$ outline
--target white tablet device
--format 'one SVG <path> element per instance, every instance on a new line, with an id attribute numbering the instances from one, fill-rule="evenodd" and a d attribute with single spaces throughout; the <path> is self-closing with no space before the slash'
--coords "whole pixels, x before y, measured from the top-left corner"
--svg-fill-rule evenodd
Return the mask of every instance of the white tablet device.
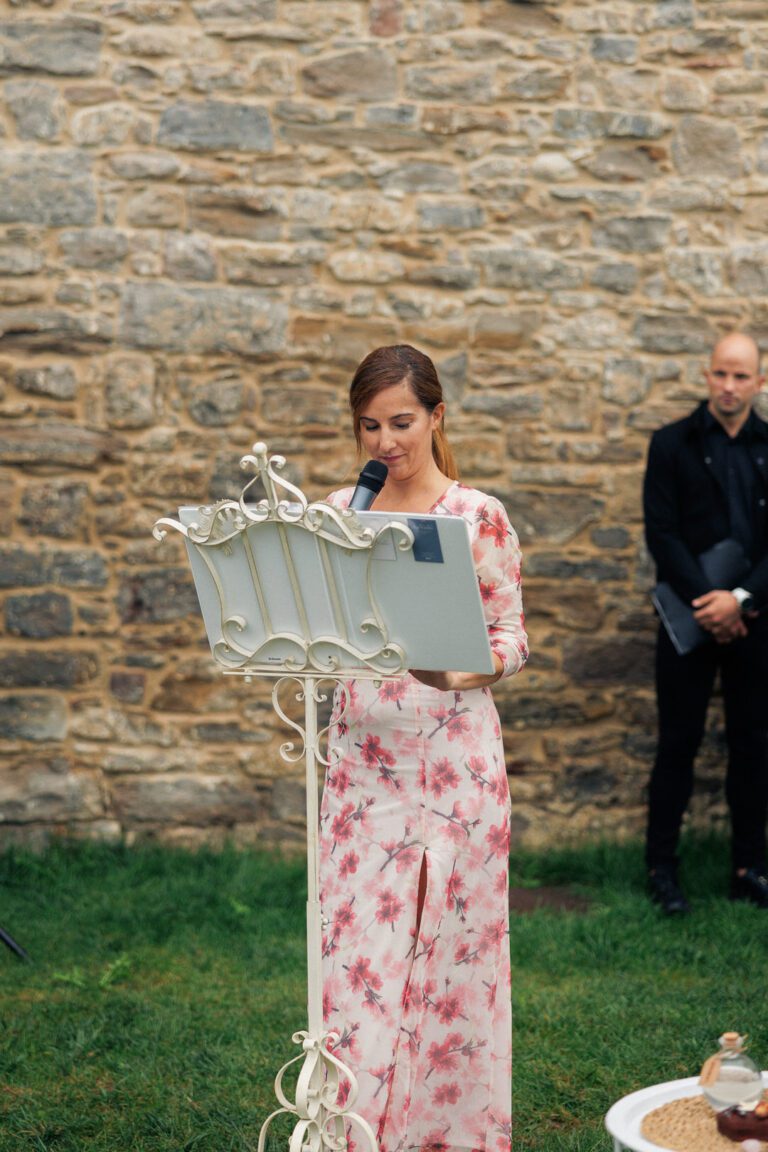
<path id="1" fill-rule="evenodd" d="M 413 549 L 398 548 L 399 535 L 387 529 L 371 553 L 328 543 L 299 524 L 254 523 L 221 544 L 202 545 L 186 540 L 190 563 L 208 637 L 214 655 L 227 671 L 251 673 L 293 670 L 369 675 L 376 670 L 385 676 L 409 668 L 491 673 L 494 667 L 471 550 L 468 527 L 462 517 L 358 512 L 360 524 L 378 530 L 391 521 L 407 525 L 415 536 Z M 188 505 L 178 511 L 184 526 L 200 523 L 202 510 Z M 391 655 L 375 656 L 382 648 L 382 630 L 372 620 L 379 620 Z"/>

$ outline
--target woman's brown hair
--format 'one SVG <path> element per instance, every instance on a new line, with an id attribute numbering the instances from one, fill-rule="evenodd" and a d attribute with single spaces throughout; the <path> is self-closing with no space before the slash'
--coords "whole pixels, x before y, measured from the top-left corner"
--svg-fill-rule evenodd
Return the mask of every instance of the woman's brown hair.
<path id="1" fill-rule="evenodd" d="M 362 451 L 360 420 L 362 412 L 376 395 L 384 389 L 405 382 L 410 386 L 419 403 L 430 413 L 443 401 L 442 387 L 434 364 L 428 356 L 407 344 L 380 347 L 370 352 L 358 366 L 350 386 L 349 400 L 358 452 Z M 432 443 L 433 458 L 442 472 L 452 480 L 458 479 L 458 469 L 444 430 L 444 419 L 433 432 Z"/>

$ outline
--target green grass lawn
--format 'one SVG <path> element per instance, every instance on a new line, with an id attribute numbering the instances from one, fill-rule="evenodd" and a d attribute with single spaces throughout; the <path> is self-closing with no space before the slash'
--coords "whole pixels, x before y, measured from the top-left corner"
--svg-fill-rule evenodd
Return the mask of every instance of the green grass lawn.
<path id="1" fill-rule="evenodd" d="M 61 845 L 40 856 L 12 853 L 0 857 L 0 922 L 32 955 L 28 965 L 0 946 L 0 1152 L 248 1152 L 256 1148 L 260 1124 L 276 1105 L 272 1081 L 279 1067 L 298 1052 L 290 1035 L 306 1025 L 303 862 L 243 853 L 187 853 L 152 847 L 132 849 Z M 513 883 L 526 886 L 567 884 L 590 901 L 586 911 L 572 914 L 543 909 L 512 919 L 515 1152 L 610 1152 L 602 1118 L 613 1100 L 641 1086 L 696 1073 L 724 1029 L 749 1032 L 753 1056 L 768 1068 L 768 914 L 726 901 L 726 845 L 715 839 L 687 841 L 684 856 L 694 914 L 683 922 L 663 920 L 645 898 L 639 846 L 605 846 L 513 857 Z M 290 1125 L 275 1129 L 270 1150 L 286 1147 Z"/>

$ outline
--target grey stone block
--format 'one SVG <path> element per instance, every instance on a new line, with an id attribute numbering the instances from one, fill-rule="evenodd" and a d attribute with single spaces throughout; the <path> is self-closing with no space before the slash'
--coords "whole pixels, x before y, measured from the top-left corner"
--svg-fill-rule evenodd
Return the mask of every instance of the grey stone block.
<path id="1" fill-rule="evenodd" d="M 62 739 L 66 736 L 67 722 L 67 709 L 63 697 L 59 695 L 24 693 L 0 695 L 0 740 L 25 740 L 36 743 Z"/>
<path id="2" fill-rule="evenodd" d="M 590 538 L 596 547 L 603 548 L 610 551 L 620 550 L 626 548 L 632 543 L 632 539 L 627 529 L 615 526 L 593 529 L 590 534 Z"/>
<path id="3" fill-rule="evenodd" d="M 47 465 L 92 469 L 111 454 L 114 446 L 108 434 L 83 428 L 74 423 L 41 421 L 30 424 L 22 423 L 0 428 L 0 463 Z"/>
<path id="4" fill-rule="evenodd" d="M 199 604 L 190 573 L 186 568 L 173 567 L 154 570 L 127 570 L 120 573 L 116 604 L 122 623 L 159 624 L 166 623 L 199 613 Z"/>
<path id="5" fill-rule="evenodd" d="M 600 264 L 592 273 L 589 282 L 594 286 L 623 295 L 628 295 L 633 292 L 637 284 L 639 276 L 639 271 L 633 264 L 627 263 Z"/>
<path id="6" fill-rule="evenodd" d="M 175 233 L 166 237 L 164 253 L 164 269 L 167 276 L 175 280 L 210 281 L 216 280 L 216 261 L 209 240 L 204 236 Z"/>
<path id="7" fill-rule="evenodd" d="M 88 225 L 95 222 L 97 208 L 94 183 L 90 163 L 79 152 L 67 150 L 38 153 L 23 149 L 16 150 L 6 149 L 0 152 L 0 183 L 3 193 L 0 199 L 0 223 L 24 222 L 58 227 L 68 225 Z"/>
<path id="8" fill-rule="evenodd" d="M 538 101 L 545 101 L 561 95 L 564 91 L 568 82 L 568 75 L 564 70 L 538 66 L 517 71 L 517 75 L 503 85 L 503 95 L 523 100 Z"/>
<path id="9" fill-rule="evenodd" d="M 247 355 L 278 351 L 284 346 L 287 311 L 286 304 L 252 290 L 229 288 L 185 288 L 162 284 L 129 282 L 121 289 L 120 336 L 124 342 L 135 347 L 201 353 L 234 352 Z"/>
<path id="10" fill-rule="evenodd" d="M 658 176 L 661 169 L 662 155 L 640 146 L 623 145 L 611 143 L 596 149 L 582 160 L 583 167 L 598 179 L 616 183 L 653 180 Z"/>
<path id="11" fill-rule="evenodd" d="M 387 191 L 400 191 L 408 193 L 427 192 L 456 192 L 460 186 L 460 175 L 456 168 L 448 164 L 424 160 L 426 161 L 405 161 L 378 178 L 379 185 Z"/>
<path id="12" fill-rule="evenodd" d="M 55 140 L 59 136 L 63 122 L 63 111 L 59 99 L 59 89 L 53 84 L 35 81 L 15 80 L 6 82 L 4 89 L 7 105 L 15 121 L 17 134 L 20 139 L 35 139 L 47 141 Z"/>
<path id="13" fill-rule="evenodd" d="M 128 104 L 114 102 L 97 107 L 81 110 L 72 118 L 71 129 L 72 139 L 78 144 L 85 147 L 118 147 L 131 138 L 139 121 L 138 111 Z"/>
<path id="14" fill-rule="evenodd" d="M 642 349 L 649 352 L 664 353 L 705 353 L 711 348 L 715 334 L 709 323 L 704 317 L 687 314 L 646 314 L 639 315 L 633 327 L 633 334 Z"/>
<path id="15" fill-rule="evenodd" d="M 265 815 L 264 799 L 259 789 L 247 780 L 239 780 L 231 773 L 207 771 L 196 774 L 188 772 L 146 777 L 114 777 L 110 783 L 110 792 L 117 812 L 124 821 L 153 822 L 205 826 L 222 823 L 231 824 L 253 820 Z"/>
<path id="16" fill-rule="evenodd" d="M 653 377 L 650 366 L 641 360 L 626 358 L 610 358 L 606 360 L 601 393 L 602 397 L 609 402 L 626 407 L 634 407 L 642 403 L 648 395 Z"/>
<path id="17" fill-rule="evenodd" d="M 204 744 L 244 744 L 263 743 L 269 739 L 269 735 L 262 732 L 243 725 L 237 721 L 211 721 L 194 725 L 190 730 L 191 738 Z"/>
<path id="18" fill-rule="evenodd" d="M 112 696 L 121 702 L 127 704 L 140 704 L 144 699 L 146 684 L 146 677 L 144 673 L 118 671 L 110 674 L 109 689 Z"/>
<path id="19" fill-rule="evenodd" d="M 0 545 L 0 588 L 26 588 L 38 586 L 45 583 L 45 577 L 37 550 L 32 548 L 28 549 L 15 544 Z"/>
<path id="20" fill-rule="evenodd" d="M 706 84 L 700 77 L 681 70 L 670 70 L 661 76 L 661 98 L 664 108 L 674 111 L 692 112 L 704 109 L 709 101 L 709 91 Z"/>
<path id="21" fill-rule="evenodd" d="M 14 378 L 14 385 L 21 391 L 32 395 L 45 396 L 58 400 L 73 400 L 77 393 L 77 380 L 73 369 L 66 363 L 44 364 L 37 368 L 24 368 L 17 371 Z"/>
<path id="22" fill-rule="evenodd" d="M 277 240 L 281 236 L 285 207 L 276 195 L 257 188 L 203 186 L 191 189 L 186 196 L 189 227 L 217 236 L 236 237 L 249 240 Z"/>
<path id="23" fill-rule="evenodd" d="M 473 202 L 421 201 L 418 206 L 419 227 L 428 231 L 463 231 L 481 228 L 485 220 L 485 213 L 482 207 Z"/>
<path id="24" fill-rule="evenodd" d="M 58 550 L 43 554 L 42 558 L 46 582 L 73 588 L 102 588 L 106 586 L 109 573 L 109 568 L 105 554 L 100 550 L 80 548 L 69 550 Z"/>
<path id="25" fill-rule="evenodd" d="M 465 291 L 476 286 L 479 280 L 479 274 L 476 269 L 460 264 L 436 264 L 428 262 L 421 267 L 411 269 L 406 273 L 405 278 L 408 283 L 419 284 L 431 284 L 441 288 Z"/>
<path id="26" fill-rule="evenodd" d="M 361 101 L 366 102 L 380 102 L 393 99 L 397 93 L 397 72 L 395 62 L 391 54 L 381 47 L 356 49 L 315 60 L 302 69 L 301 76 L 303 87 L 308 94 L 318 98 Z"/>
<path id="27" fill-rule="evenodd" d="M 608 248 L 627 253 L 642 253 L 659 251 L 664 248 L 668 237 L 672 222 L 671 217 L 645 216 L 617 217 L 594 227 L 592 233 L 592 241 L 595 248 Z"/>
<path id="28" fill-rule="evenodd" d="M 113 323 L 110 317 L 97 314 L 79 313 L 44 307 L 16 307 L 12 308 L 0 308 L 0 335 L 8 347 L 14 346 L 42 351 L 48 350 L 58 353 L 71 354 L 76 351 L 109 343 L 114 337 Z"/>
<path id="29" fill-rule="evenodd" d="M 651 15 L 652 25 L 657 28 L 666 28 L 689 27 L 695 23 L 696 11 L 693 0 L 657 0 Z"/>
<path id="30" fill-rule="evenodd" d="M 633 208 L 641 202 L 641 195 L 638 189 L 596 188 L 581 185 L 579 186 L 555 187 L 551 189 L 550 194 L 554 200 L 569 201 L 583 201 L 596 207 L 601 216 L 607 212 Z"/>
<path id="31" fill-rule="evenodd" d="M 578 698 L 554 695 L 550 693 L 536 693 L 520 691 L 508 697 L 499 697 L 497 705 L 502 725 L 516 731 L 529 728 L 540 731 L 554 729 L 560 727 L 569 728 L 587 724 L 594 721 L 596 709 L 593 702 L 585 703 Z"/>
<path id="32" fill-rule="evenodd" d="M 626 64 L 633 64 L 637 61 L 638 49 L 638 41 L 636 37 L 623 36 L 598 35 L 593 38 L 591 46 L 591 53 L 595 60 Z"/>
<path id="33" fill-rule="evenodd" d="M 498 247 L 489 249 L 472 249 L 471 258 L 484 268 L 487 283 L 495 287 L 552 291 L 559 289 L 571 289 L 581 286 L 583 273 L 579 265 L 566 263 L 548 250 Z"/>
<path id="34" fill-rule="evenodd" d="M 599 521 L 605 506 L 605 502 L 583 493 L 569 492 L 566 498 L 559 492 L 538 492 L 515 490 L 505 502 L 511 520 L 522 541 L 543 541 L 555 544 L 564 544 L 571 540 L 587 525 Z"/>
<path id="35" fill-rule="evenodd" d="M 233 424 L 242 414 L 246 395 L 243 382 L 239 379 L 217 379 L 197 387 L 189 403 L 190 414 L 197 423 L 205 427 L 223 427 Z"/>
<path id="36" fill-rule="evenodd" d="M 333 389 L 312 385 L 293 387 L 286 385 L 266 385 L 262 391 L 262 409 L 264 418 L 277 424 L 301 428 L 308 425 L 315 426 L 338 427 L 343 416 L 338 393 Z"/>
<path id="37" fill-rule="evenodd" d="M 32 275 L 41 270 L 46 262 L 43 253 L 23 244 L 5 243 L 0 243 L 0 275 L 7 276 L 23 276 Z"/>
<path id="38" fill-rule="evenodd" d="M 478 314 L 474 322 L 474 329 L 472 343 L 478 349 L 487 349 L 500 352 L 517 349 L 530 343 L 541 323 L 540 313 L 532 310 L 524 310 L 499 312 L 487 310 Z"/>
<path id="39" fill-rule="evenodd" d="M 111 428 L 130 429 L 151 427 L 157 417 L 157 404 L 154 362 L 148 355 L 116 352 L 107 357 L 104 364 L 104 394 L 106 419 Z"/>
<path id="40" fill-rule="evenodd" d="M 6 655 L 0 655 L 0 686 L 7 688 L 56 688 L 64 690 L 72 689 L 93 681 L 100 673 L 97 653 L 84 651 L 70 652 L 58 652 L 47 650 L 18 650 Z"/>
<path id="41" fill-rule="evenodd" d="M 688 115 L 681 119 L 672 141 L 672 156 L 676 167 L 681 174 L 697 177 L 718 175 L 731 180 L 742 173 L 741 141 L 738 130 L 734 124 L 711 117 Z"/>
<path id="42" fill-rule="evenodd" d="M 267 286 L 279 286 L 285 284 L 303 284 L 312 282 L 317 277 L 319 269 L 327 259 L 327 250 L 324 245 L 244 244 L 233 243 L 221 249 L 221 257 L 225 278 L 231 283 Z"/>
<path id="43" fill-rule="evenodd" d="M 405 74 L 404 89 L 408 98 L 440 101 L 449 100 L 467 104 L 481 104 L 490 102 L 494 96 L 492 72 L 486 67 L 453 66 L 442 63 L 438 66 L 427 65 L 408 68 Z"/>
<path id="44" fill-rule="evenodd" d="M 627 564 L 589 556 L 563 558 L 562 553 L 539 552 L 529 558 L 526 566 L 529 577 L 551 578 L 564 581 L 581 580 L 599 583 L 609 581 L 620 583 L 626 581 L 628 577 Z"/>
<path id="45" fill-rule="evenodd" d="M 102 36 L 101 26 L 97 21 L 73 18 L 45 21 L 13 20 L 0 23 L 0 76 L 20 72 L 41 72 L 59 76 L 90 76 L 98 73 Z"/>
<path id="46" fill-rule="evenodd" d="M 481 413 L 495 416 L 500 418 L 536 416 L 544 411 L 544 403 L 541 394 L 526 392 L 520 389 L 510 390 L 497 389 L 471 393 L 464 398 L 461 405 L 463 411 Z"/>
<path id="47" fill-rule="evenodd" d="M 241 22 L 266 21 L 273 20 L 277 14 L 277 0 L 192 0 L 191 7 L 196 17 L 205 24 L 222 23 L 233 21 Z"/>
<path id="48" fill-rule="evenodd" d="M 667 122 L 660 116 L 649 113 L 612 112 L 604 110 L 576 108 L 557 108 L 553 120 L 553 127 L 556 134 L 570 140 L 589 139 L 598 139 L 602 137 L 633 137 L 641 139 L 659 139 L 668 129 Z"/>
<path id="49" fill-rule="evenodd" d="M 161 180 L 175 177 L 180 171 L 182 166 L 179 158 L 170 153 L 165 153 L 158 151 L 137 151 L 133 152 L 119 152 L 110 158 L 110 164 L 115 173 L 126 180 L 142 180 L 156 179 Z"/>
<path id="50" fill-rule="evenodd" d="M 262 106 L 211 100 L 197 103 L 181 101 L 165 109 L 162 113 L 158 130 L 157 141 L 161 146 L 194 151 L 226 151 L 268 153 L 273 150 L 273 137 L 269 115 Z"/>
<path id="51" fill-rule="evenodd" d="M 76 773 L 63 757 L 44 757 L 35 755 L 31 762 L 20 768 L 4 772 L 0 778 L 0 825 L 23 825 L 35 823 L 68 823 L 72 821 L 93 821 L 104 815 L 104 806 L 98 781 L 81 773 Z"/>
<path id="52" fill-rule="evenodd" d="M 118 270 L 128 250 L 128 239 L 124 232 L 108 227 L 98 227 L 73 230 L 65 230 L 60 234 L 59 243 L 64 261 L 72 267 L 91 269 Z"/>
<path id="53" fill-rule="evenodd" d="M 584 684 L 609 684 L 618 682 L 651 687 L 653 683 L 653 669 L 655 642 L 654 637 L 635 636 L 631 637 L 613 637 L 610 641 L 579 639 L 567 640 L 564 646 L 564 669 L 576 682 Z"/>
<path id="54" fill-rule="evenodd" d="M 58 593 L 8 596 L 5 602 L 5 621 L 7 631 L 12 634 L 35 639 L 49 639 L 54 637 L 72 635 L 73 613 L 70 597 Z"/>
<path id="55" fill-rule="evenodd" d="M 733 285 L 736 292 L 750 297 L 757 296 L 765 296 L 768 292 L 768 265 L 766 261 L 768 254 L 768 245 L 762 244 L 754 245 L 740 245 L 731 251 L 730 262 Z"/>
<path id="56" fill-rule="evenodd" d="M 726 273 L 727 256 L 719 250 L 680 248 L 668 250 L 667 263 L 670 277 L 677 282 L 706 297 L 723 295 L 726 291 Z M 768 279 L 763 282 L 768 283 Z"/>
<path id="57" fill-rule="evenodd" d="M 88 497 L 88 488 L 86 484 L 55 480 L 42 484 L 28 483 L 22 495 L 19 523 L 32 535 L 41 535 L 65 539 L 75 539 L 83 537 Z"/>
<path id="58" fill-rule="evenodd" d="M 185 196 L 180 190 L 150 187 L 131 196 L 126 205 L 126 219 L 131 226 L 139 230 L 153 229 L 180 228 L 183 224 L 185 213 Z"/>

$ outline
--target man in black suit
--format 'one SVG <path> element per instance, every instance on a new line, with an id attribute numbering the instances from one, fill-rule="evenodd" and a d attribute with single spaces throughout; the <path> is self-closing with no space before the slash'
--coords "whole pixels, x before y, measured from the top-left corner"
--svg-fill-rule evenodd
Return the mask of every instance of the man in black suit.
<path id="1" fill-rule="evenodd" d="M 677 876 L 677 850 L 681 823 L 692 793 L 694 761 L 703 736 L 708 704 L 719 671 L 725 714 L 728 759 L 725 790 L 731 818 L 732 844 L 731 898 L 768 908 L 768 879 L 766 875 L 766 817 L 768 810 L 768 577 L 768 424 L 753 411 L 753 402 L 763 383 L 758 346 L 750 336 L 733 332 L 717 342 L 705 373 L 709 395 L 688 417 L 657 430 L 651 439 L 644 484 L 644 510 L 647 546 L 656 563 L 659 581 L 666 581 L 693 610 L 696 621 L 709 637 L 686 655 L 679 655 L 662 625 L 659 629 L 656 669 L 659 732 L 657 754 L 650 781 L 646 855 L 651 895 L 668 915 L 690 911 Z M 750 567 L 736 587 L 713 587 L 697 558 L 724 539 L 739 541 Z"/>

